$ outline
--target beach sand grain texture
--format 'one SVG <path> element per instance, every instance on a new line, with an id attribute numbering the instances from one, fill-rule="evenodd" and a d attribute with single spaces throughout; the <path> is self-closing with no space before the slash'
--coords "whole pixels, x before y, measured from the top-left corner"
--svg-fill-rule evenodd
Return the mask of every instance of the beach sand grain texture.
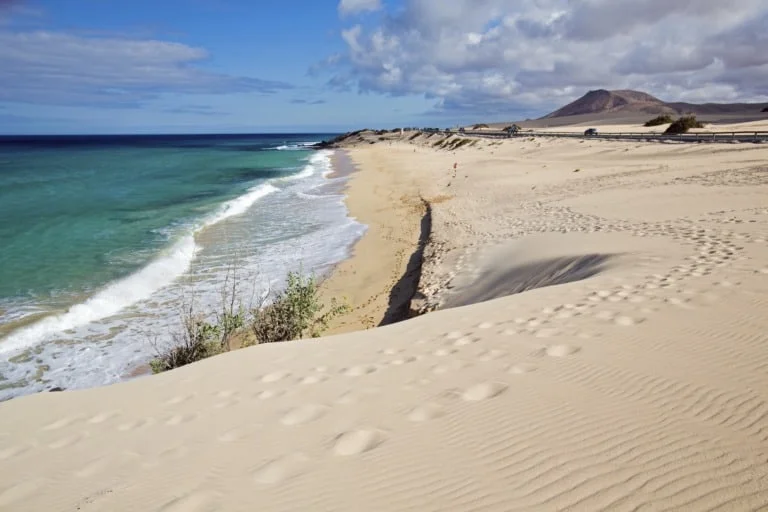
<path id="1" fill-rule="evenodd" d="M 453 151 L 436 150 L 425 136 L 351 148 L 361 173 L 400 173 L 400 181 L 425 196 L 451 198 L 432 203 L 432 233 L 418 289 L 424 303 L 437 308 L 480 300 L 477 304 L 437 311 L 396 325 L 309 341 L 266 345 L 230 353 L 162 375 L 98 389 L 27 396 L 0 405 L 0 510 L 212 511 L 269 510 L 495 511 L 526 510 L 756 510 L 768 506 L 768 317 L 768 148 L 759 145 L 693 146 L 552 139 L 479 143 Z M 418 243 L 418 215 L 406 216 L 384 206 L 370 209 L 370 215 L 409 219 L 409 248 Z M 349 203 L 372 201 L 381 190 L 371 183 L 368 199 L 352 180 Z M 362 251 L 363 237 L 352 260 L 377 253 Z"/>

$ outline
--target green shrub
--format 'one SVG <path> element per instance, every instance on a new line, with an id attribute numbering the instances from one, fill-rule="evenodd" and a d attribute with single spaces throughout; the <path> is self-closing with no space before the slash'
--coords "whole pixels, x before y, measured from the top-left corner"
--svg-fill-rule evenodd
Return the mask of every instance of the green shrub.
<path id="1" fill-rule="evenodd" d="M 656 117 L 648 121 L 643 125 L 646 127 L 650 127 L 657 126 L 665 124 L 669 124 L 673 122 L 672 117 L 668 114 L 664 114 Z"/>
<path id="2" fill-rule="evenodd" d="M 318 284 L 313 277 L 303 278 L 300 273 L 290 272 L 287 277 L 287 285 L 285 290 L 276 294 L 272 303 L 261 309 L 254 310 L 251 326 L 257 343 L 271 343 L 295 340 L 307 337 L 317 337 L 327 328 L 330 321 L 337 316 L 347 312 L 349 308 L 344 304 L 340 304 L 333 298 L 327 311 L 321 301 Z"/>
<path id="3" fill-rule="evenodd" d="M 664 133 L 667 134 L 678 134 L 687 133 L 690 129 L 695 128 L 702 128 L 704 127 L 703 123 L 699 122 L 694 115 L 689 115 L 681 117 L 670 125 Z"/>
<path id="4" fill-rule="evenodd" d="M 766 108 L 763 108 L 761 112 L 766 113 L 768 113 L 768 107 L 764 107 Z"/>
<path id="5" fill-rule="evenodd" d="M 195 314 L 191 306 L 182 313 L 182 327 L 179 332 L 172 334 L 172 345 L 162 350 L 156 348 L 157 356 L 150 363 L 150 367 L 155 374 L 181 367 L 220 353 L 224 351 L 224 347 L 221 341 L 221 326 L 209 323 Z"/>
<path id="6" fill-rule="evenodd" d="M 348 306 L 332 299 L 328 308 L 323 305 L 316 280 L 312 277 L 305 278 L 298 272 L 288 273 L 286 290 L 274 295 L 273 302 L 264 308 L 258 307 L 249 312 L 239 301 L 238 277 L 233 271 L 227 278 L 222 289 L 222 299 L 217 311 L 210 315 L 198 314 L 195 309 L 194 301 L 184 302 L 180 318 L 180 328 L 171 334 L 171 344 L 161 348 L 153 343 L 157 356 L 149 363 L 153 373 L 160 373 L 177 368 L 238 348 L 260 343 L 287 341 L 308 337 L 317 337 L 326 329 L 332 319 L 348 311 Z M 254 335 L 248 336 L 249 329 Z"/>

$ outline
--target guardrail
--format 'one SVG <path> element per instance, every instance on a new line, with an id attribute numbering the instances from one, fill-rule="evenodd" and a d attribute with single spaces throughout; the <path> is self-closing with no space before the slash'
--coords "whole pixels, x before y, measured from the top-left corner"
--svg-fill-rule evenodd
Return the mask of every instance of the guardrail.
<path id="1" fill-rule="evenodd" d="M 576 138 L 593 139 L 622 140 L 656 141 L 709 143 L 716 142 L 722 143 L 737 142 L 768 142 L 768 131 L 743 131 L 672 134 L 633 132 L 605 133 L 599 133 L 595 135 L 587 135 L 576 132 L 549 132 L 523 131 L 515 133 L 510 133 L 499 131 L 453 131 L 444 133 L 449 134 L 490 138 L 541 137 Z"/>

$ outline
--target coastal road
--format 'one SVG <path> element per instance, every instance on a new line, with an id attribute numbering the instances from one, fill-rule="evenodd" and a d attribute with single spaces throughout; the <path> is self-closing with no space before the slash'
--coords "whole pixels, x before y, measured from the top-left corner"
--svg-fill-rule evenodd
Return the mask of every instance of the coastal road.
<path id="1" fill-rule="evenodd" d="M 492 138 L 539 137 L 576 138 L 643 141 L 703 143 L 768 143 L 768 131 L 743 131 L 721 132 L 693 133 L 668 135 L 662 134 L 635 132 L 613 133 L 600 133 L 596 135 L 586 136 L 582 133 L 574 132 L 557 132 L 525 131 L 511 134 L 501 131 L 482 130 L 484 131 L 468 131 L 462 132 L 454 131 L 442 133 L 477 137 Z"/>

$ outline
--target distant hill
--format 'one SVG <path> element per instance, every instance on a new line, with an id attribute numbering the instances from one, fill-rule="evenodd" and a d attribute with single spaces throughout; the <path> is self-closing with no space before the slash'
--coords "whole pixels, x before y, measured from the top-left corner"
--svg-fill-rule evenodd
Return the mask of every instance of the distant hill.
<path id="1" fill-rule="evenodd" d="M 699 115 L 748 114 L 761 112 L 767 106 L 763 104 L 735 103 L 731 104 L 696 104 L 680 102 L 668 103 L 646 93 L 630 90 L 620 90 L 610 91 L 601 89 L 592 91 L 573 102 L 543 117 L 542 119 L 557 118 L 570 116 L 609 113 L 614 114 L 647 114 L 651 115 L 666 114 L 680 114 L 691 113 Z"/>

